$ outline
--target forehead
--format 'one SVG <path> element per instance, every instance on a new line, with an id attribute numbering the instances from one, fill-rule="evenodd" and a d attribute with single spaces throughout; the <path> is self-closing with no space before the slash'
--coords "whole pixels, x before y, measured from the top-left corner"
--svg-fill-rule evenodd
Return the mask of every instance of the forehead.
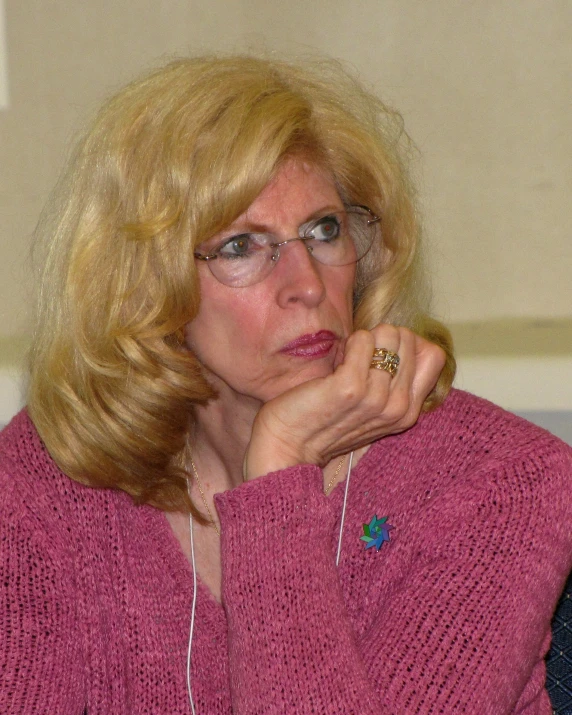
<path id="1" fill-rule="evenodd" d="M 301 160 L 290 159 L 279 168 L 274 176 L 245 212 L 234 221 L 233 225 L 240 223 L 259 224 L 278 223 L 282 225 L 298 225 L 323 209 L 343 209 L 343 204 L 336 188 L 333 178 L 325 169 Z"/>

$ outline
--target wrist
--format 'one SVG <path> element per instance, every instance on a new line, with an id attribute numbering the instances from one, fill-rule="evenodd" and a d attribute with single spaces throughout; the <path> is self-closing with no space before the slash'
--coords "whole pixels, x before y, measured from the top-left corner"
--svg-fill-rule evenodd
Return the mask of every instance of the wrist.
<path id="1" fill-rule="evenodd" d="M 246 452 L 243 464 L 243 476 L 245 481 L 249 481 L 264 475 L 304 463 L 304 459 L 292 452 L 284 452 L 278 447 L 270 443 L 263 447 L 257 446 L 251 442 Z"/>
<path id="2" fill-rule="evenodd" d="M 243 466 L 243 476 L 246 481 L 255 479 L 266 474 L 304 463 L 308 461 L 301 449 L 297 448 L 295 440 L 286 441 L 276 436 L 274 430 L 269 429 L 265 423 L 257 420 L 253 427 L 251 439 L 245 454 Z"/>

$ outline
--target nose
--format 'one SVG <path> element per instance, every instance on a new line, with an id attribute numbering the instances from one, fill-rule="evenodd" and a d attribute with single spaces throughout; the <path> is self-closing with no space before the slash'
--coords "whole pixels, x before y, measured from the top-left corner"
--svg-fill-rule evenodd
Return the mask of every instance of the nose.
<path id="1" fill-rule="evenodd" d="M 325 285 L 321 275 L 322 265 L 312 258 L 304 243 L 299 240 L 290 240 L 285 242 L 278 248 L 279 258 L 276 266 L 273 272 L 279 275 L 280 285 L 278 293 L 278 302 L 280 306 L 285 308 L 296 303 L 300 303 L 309 308 L 316 307 L 324 300 L 326 293 Z"/>

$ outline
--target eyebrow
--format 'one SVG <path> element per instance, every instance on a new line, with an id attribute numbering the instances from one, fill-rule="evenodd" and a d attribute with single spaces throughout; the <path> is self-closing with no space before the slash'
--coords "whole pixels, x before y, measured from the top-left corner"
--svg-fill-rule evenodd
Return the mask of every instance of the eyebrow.
<path id="1" fill-rule="evenodd" d="M 238 235 L 252 233 L 268 233 L 273 234 L 273 232 L 267 225 L 260 223 L 247 221 L 243 224 L 239 223 L 237 227 L 233 227 L 233 223 L 229 228 L 219 232 L 220 240 L 224 240 L 234 235 Z M 301 222 L 298 226 L 300 226 L 326 216 L 331 213 L 344 211 L 346 207 L 342 203 L 340 206 L 332 205 L 327 205 L 315 211 L 307 218 Z M 207 243 L 213 239 L 208 239 Z"/>

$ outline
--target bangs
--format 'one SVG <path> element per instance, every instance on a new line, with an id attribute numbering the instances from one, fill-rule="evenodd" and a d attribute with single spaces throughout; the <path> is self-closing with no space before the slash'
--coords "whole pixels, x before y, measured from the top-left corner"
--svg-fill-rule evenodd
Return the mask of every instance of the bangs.
<path id="1" fill-rule="evenodd" d="M 190 233 L 193 237 L 193 248 L 230 224 L 247 209 L 272 179 L 285 161 L 298 156 L 311 163 L 324 164 L 325 159 L 312 130 L 311 111 L 301 99 L 283 88 L 246 100 L 243 94 L 228 102 L 212 121 L 197 142 L 190 162 L 188 204 Z"/>

